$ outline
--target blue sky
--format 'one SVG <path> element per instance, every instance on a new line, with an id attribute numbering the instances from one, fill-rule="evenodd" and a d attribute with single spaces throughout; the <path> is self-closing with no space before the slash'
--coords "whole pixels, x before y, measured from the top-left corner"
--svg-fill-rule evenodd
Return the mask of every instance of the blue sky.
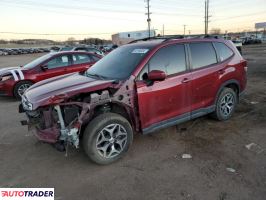
<path id="1" fill-rule="evenodd" d="M 10 32 L 46 34 L 59 34 L 57 35 L 40 35 L 0 33 L 0 38 L 8 39 L 39 38 L 44 38 L 58 40 L 64 40 L 70 37 L 74 37 L 78 39 L 86 37 L 97 37 L 109 39 L 111 34 L 118 32 L 137 30 L 145 30 L 147 27 L 145 12 L 146 12 L 144 0 L 127 1 L 123 0 L 60 0 L 62 1 L 48 0 L 44 1 L 38 0 L 0 0 L 0 32 Z M 192 33 L 204 33 L 204 0 L 191 0 L 187 1 L 175 0 L 151 0 L 151 12 L 152 26 L 160 33 L 164 24 L 166 34 L 183 34 L 183 25 L 186 24 L 186 30 Z M 266 21 L 266 0 L 244 0 L 240 1 L 226 0 L 210 0 L 210 16 L 211 14 L 209 29 L 216 28 L 221 28 L 222 31 L 231 31 L 254 30 L 254 22 L 262 22 Z"/>

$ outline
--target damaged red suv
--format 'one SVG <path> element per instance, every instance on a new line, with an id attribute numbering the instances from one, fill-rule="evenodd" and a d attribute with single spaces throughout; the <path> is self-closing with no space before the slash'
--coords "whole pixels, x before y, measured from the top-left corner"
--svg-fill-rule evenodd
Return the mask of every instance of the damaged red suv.
<path id="1" fill-rule="evenodd" d="M 102 59 L 85 72 L 62 76 L 37 83 L 27 90 L 23 96 L 19 112 L 26 112 L 28 119 L 21 123 L 33 127 L 39 140 L 49 143 L 56 144 L 57 148 L 63 150 L 68 143 L 78 148 L 81 143 L 86 153 L 90 159 L 99 164 L 109 164 L 120 158 L 128 151 L 133 139 L 133 131 L 145 134 L 211 113 L 217 120 L 227 120 L 232 116 L 239 99 L 246 86 L 246 79 L 247 63 L 242 57 L 232 42 L 221 39 L 175 39 L 171 38 L 165 39 L 160 38 L 147 41 L 137 42 L 123 46 L 115 50 Z"/>

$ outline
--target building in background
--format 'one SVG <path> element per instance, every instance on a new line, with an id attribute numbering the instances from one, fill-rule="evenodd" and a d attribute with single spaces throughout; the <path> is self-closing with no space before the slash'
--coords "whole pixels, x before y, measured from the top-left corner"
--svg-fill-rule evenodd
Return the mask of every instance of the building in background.
<path id="1" fill-rule="evenodd" d="M 120 46 L 128 43 L 134 40 L 143 39 L 143 38 L 147 38 L 149 37 L 149 33 L 148 30 L 143 30 L 141 31 L 123 32 L 122 32 L 112 35 L 112 43 L 117 45 Z M 155 30 L 151 30 L 150 37 L 155 37 L 156 35 L 156 34 Z"/>
<path id="2" fill-rule="evenodd" d="M 260 30 L 264 30 L 263 31 L 260 37 L 261 37 L 262 40 L 266 41 L 266 22 L 261 22 L 259 23 L 255 23 L 255 28 L 257 33 L 259 29 Z"/>

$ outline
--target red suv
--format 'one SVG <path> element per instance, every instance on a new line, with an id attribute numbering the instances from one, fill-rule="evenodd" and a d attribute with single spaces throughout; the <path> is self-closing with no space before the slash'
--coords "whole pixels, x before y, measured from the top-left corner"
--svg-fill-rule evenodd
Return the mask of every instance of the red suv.
<path id="1" fill-rule="evenodd" d="M 23 66 L 19 67 L 9 67 L 0 69 L 0 96 L 13 96 L 18 99 L 22 99 L 21 98 L 26 89 L 27 89 L 32 85 L 37 82 L 53 77 L 58 76 L 65 74 L 77 72 L 82 71 L 86 71 L 87 69 L 101 58 L 101 56 L 90 53 L 84 52 L 61 52 L 57 53 L 50 53 L 38 58 L 27 64 Z"/>
<path id="2" fill-rule="evenodd" d="M 81 140 L 86 153 L 90 159 L 99 164 L 108 164 L 120 158 L 128 149 L 133 139 L 133 132 L 139 132 L 145 134 L 201 116 L 211 114 L 219 120 L 227 120 L 232 116 L 239 99 L 246 86 L 246 79 L 247 63 L 242 57 L 232 42 L 221 39 L 157 39 L 125 45 L 113 51 L 94 65 L 84 73 L 67 75 L 37 83 L 26 91 L 23 97 L 19 112 L 26 112 L 28 120 L 21 123 L 25 125 L 34 126 L 39 140 L 55 144 L 57 148 L 63 150 L 68 143 L 78 147 Z"/>

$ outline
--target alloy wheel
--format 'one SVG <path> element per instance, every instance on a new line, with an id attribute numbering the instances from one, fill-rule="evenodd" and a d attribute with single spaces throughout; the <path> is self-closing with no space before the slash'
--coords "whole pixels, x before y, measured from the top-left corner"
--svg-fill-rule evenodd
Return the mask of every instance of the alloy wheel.
<path id="1" fill-rule="evenodd" d="M 222 99 L 220 105 L 220 110 L 222 114 L 226 117 L 230 115 L 231 114 L 234 107 L 235 103 L 234 95 L 230 93 L 227 93 Z"/>
<path id="2" fill-rule="evenodd" d="M 28 84 L 21 84 L 23 85 L 19 86 L 18 90 L 17 90 L 20 97 L 24 94 L 27 89 L 32 85 Z"/>
<path id="3" fill-rule="evenodd" d="M 96 148 L 98 152 L 102 157 L 107 158 L 109 159 L 119 155 L 124 149 L 126 145 L 127 141 L 127 132 L 125 128 L 122 125 L 118 124 L 110 124 L 103 128 L 98 134 L 96 141 Z"/>

